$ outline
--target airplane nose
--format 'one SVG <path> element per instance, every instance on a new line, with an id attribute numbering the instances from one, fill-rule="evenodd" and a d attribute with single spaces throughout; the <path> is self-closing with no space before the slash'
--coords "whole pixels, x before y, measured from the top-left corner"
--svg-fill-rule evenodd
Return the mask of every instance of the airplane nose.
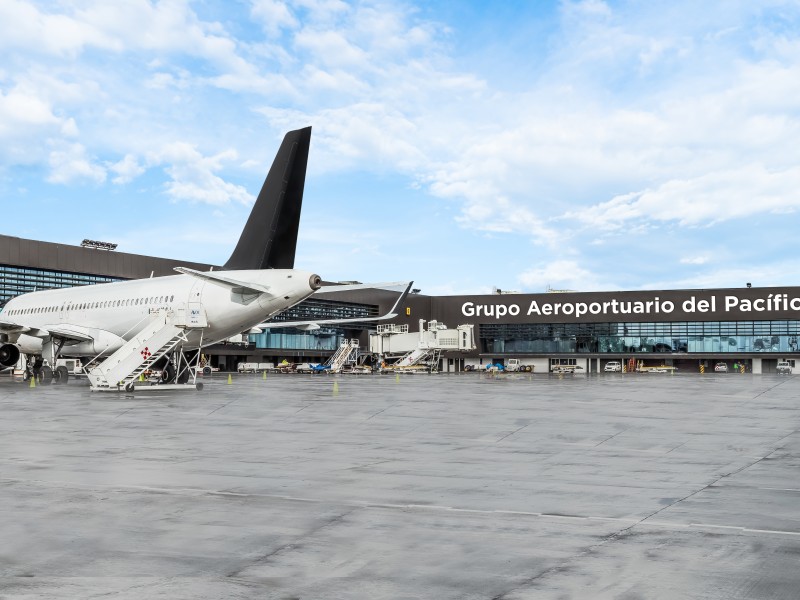
<path id="1" fill-rule="evenodd" d="M 315 291 L 321 288 L 321 277 L 316 274 L 312 274 L 309 279 L 309 285 L 311 289 Z"/>

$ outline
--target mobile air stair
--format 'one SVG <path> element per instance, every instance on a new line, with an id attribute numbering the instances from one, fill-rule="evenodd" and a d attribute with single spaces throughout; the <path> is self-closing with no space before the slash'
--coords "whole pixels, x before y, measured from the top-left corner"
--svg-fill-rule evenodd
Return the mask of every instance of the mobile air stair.
<path id="1" fill-rule="evenodd" d="M 330 367 L 329 372 L 334 373 L 340 373 L 345 366 L 354 365 L 357 361 L 359 349 L 359 340 L 355 339 L 344 339 L 341 343 L 336 353 L 329 358 L 325 365 Z"/>
<path id="2" fill-rule="evenodd" d="M 197 309 L 193 310 L 192 324 L 186 324 L 185 311 L 179 310 L 177 314 L 171 310 L 162 309 L 145 317 L 146 324 L 135 336 L 111 355 L 99 362 L 97 357 L 87 365 L 86 371 L 92 391 L 133 391 L 137 383 L 144 381 L 144 374 L 149 371 L 154 364 L 165 357 L 170 358 L 167 366 L 161 373 L 161 382 L 160 389 L 202 389 L 202 383 L 196 383 L 196 369 L 191 368 L 183 353 L 183 346 L 188 340 L 188 333 L 194 329 L 202 329 L 206 326 L 204 310 L 200 309 L 201 318 L 197 317 Z M 142 324 L 141 320 L 132 330 Z M 193 384 L 187 385 L 191 378 Z"/>

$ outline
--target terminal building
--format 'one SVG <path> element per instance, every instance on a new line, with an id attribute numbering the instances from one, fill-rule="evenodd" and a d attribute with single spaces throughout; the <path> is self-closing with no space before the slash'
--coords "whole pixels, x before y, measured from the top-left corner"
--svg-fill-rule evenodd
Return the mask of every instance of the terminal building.
<path id="1" fill-rule="evenodd" d="M 394 322 L 413 331 L 424 322 L 435 321 L 451 327 L 466 324 L 474 325 L 475 350 L 444 353 L 440 359 L 439 370 L 453 373 L 490 364 L 503 364 L 513 357 L 533 366 L 536 373 L 551 372 L 562 366 L 574 366 L 587 373 L 602 372 L 607 361 L 634 361 L 638 364 L 671 366 L 686 371 L 712 370 L 719 362 L 755 373 L 775 372 L 778 361 L 787 361 L 794 367 L 800 333 L 800 287 L 756 288 L 748 287 L 725 289 L 429 296 L 417 292 L 409 295 Z M 173 267 L 181 266 L 208 271 L 213 265 L 131 254 L 114 250 L 112 245 L 86 241 L 82 247 L 0 235 L 0 310 L 10 298 L 31 291 L 174 274 Z M 357 338 L 368 348 L 368 334 L 375 324 L 348 324 L 346 328 L 324 326 L 317 330 L 273 329 L 205 349 L 215 366 L 232 371 L 239 362 L 289 361 L 300 362 L 324 361 L 334 353 L 344 339 Z M 372 289 L 326 294 L 324 300 L 312 297 L 277 317 L 276 321 L 371 317 L 386 313 L 397 299 L 397 291 Z"/>

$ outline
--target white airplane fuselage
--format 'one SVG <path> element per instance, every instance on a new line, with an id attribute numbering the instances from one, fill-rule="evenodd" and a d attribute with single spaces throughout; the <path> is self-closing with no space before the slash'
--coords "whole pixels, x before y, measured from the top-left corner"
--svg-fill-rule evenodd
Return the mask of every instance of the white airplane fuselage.
<path id="1" fill-rule="evenodd" d="M 8 318 L 16 324 L 40 331 L 23 333 L 16 338 L 21 353 L 37 355 L 42 353 L 43 345 L 42 331 L 70 331 L 90 337 L 91 341 L 68 341 L 61 351 L 62 356 L 93 356 L 110 354 L 132 338 L 147 325 L 153 313 L 163 309 L 179 312 L 202 311 L 207 327 L 187 329 L 188 342 L 183 349 L 193 349 L 202 346 L 216 343 L 243 332 L 307 298 L 318 288 L 319 277 L 310 272 L 291 269 L 267 269 L 259 270 L 215 271 L 210 273 L 269 289 L 268 293 L 257 293 L 252 290 L 239 293 L 229 287 L 184 274 L 28 293 L 10 300 L 0 314 L 0 319 Z"/>

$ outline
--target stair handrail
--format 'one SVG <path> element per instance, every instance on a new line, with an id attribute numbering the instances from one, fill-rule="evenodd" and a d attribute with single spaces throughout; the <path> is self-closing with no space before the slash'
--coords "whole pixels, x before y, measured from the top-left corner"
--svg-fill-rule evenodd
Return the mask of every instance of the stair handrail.
<path id="1" fill-rule="evenodd" d="M 126 343 L 130 340 L 125 340 L 125 336 L 133 330 L 144 321 L 153 317 L 153 313 L 148 312 L 144 317 L 132 326 L 125 332 L 120 336 Z M 103 355 L 105 351 L 101 351 L 101 352 L 90 360 L 87 364 L 83 366 L 84 371 L 88 371 L 89 367 L 99 359 Z M 156 316 L 159 316 L 164 309 L 159 309 L 158 313 L 156 313 Z"/>

